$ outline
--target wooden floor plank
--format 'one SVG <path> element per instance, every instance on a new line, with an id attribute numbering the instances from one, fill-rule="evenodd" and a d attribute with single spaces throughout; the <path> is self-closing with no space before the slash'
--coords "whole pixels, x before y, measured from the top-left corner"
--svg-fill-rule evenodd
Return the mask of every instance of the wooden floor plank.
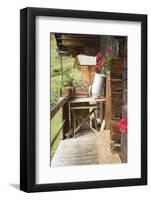
<path id="1" fill-rule="evenodd" d="M 110 132 L 108 131 L 99 132 L 96 134 L 90 130 L 85 130 L 81 131 L 81 129 L 79 135 L 77 133 L 77 137 L 75 138 L 66 139 L 61 141 L 53 158 L 52 157 L 51 166 L 52 167 L 72 166 L 77 165 L 90 165 L 110 163 L 121 163 L 119 156 L 111 153 L 110 150 Z"/>

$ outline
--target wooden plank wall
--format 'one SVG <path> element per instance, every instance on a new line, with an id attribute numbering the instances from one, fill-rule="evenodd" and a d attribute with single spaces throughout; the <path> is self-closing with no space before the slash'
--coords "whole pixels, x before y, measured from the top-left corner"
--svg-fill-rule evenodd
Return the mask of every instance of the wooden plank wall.
<path id="1" fill-rule="evenodd" d="M 122 118 L 128 117 L 127 116 L 127 40 L 126 38 L 123 50 L 123 62 L 124 60 L 123 67 L 123 75 L 122 73 L 123 77 L 123 98 L 122 113 Z M 121 134 L 121 158 L 122 162 L 126 163 L 128 158 L 127 157 L 128 144 L 127 141 L 127 133 L 123 134 Z"/>
<path id="2" fill-rule="evenodd" d="M 123 89 L 122 76 L 123 63 L 123 59 L 119 57 L 112 59 L 111 76 L 111 140 L 116 141 L 120 141 L 120 134 L 121 136 L 118 126 L 119 122 L 122 116 L 122 93 Z"/>
<path id="3" fill-rule="evenodd" d="M 92 66 L 81 66 L 82 76 L 82 82 L 87 83 L 89 85 L 91 85 L 93 82 L 95 74 L 95 71 L 94 71 Z"/>

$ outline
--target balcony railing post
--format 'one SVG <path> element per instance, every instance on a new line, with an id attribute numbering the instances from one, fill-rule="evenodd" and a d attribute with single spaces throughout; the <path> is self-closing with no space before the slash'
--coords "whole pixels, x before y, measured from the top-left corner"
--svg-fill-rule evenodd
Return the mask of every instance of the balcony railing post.
<path id="1" fill-rule="evenodd" d="M 56 105 L 51 109 L 51 120 L 53 118 L 64 105 L 68 100 L 69 99 L 65 97 L 61 97 L 58 101 Z"/>
<path id="2" fill-rule="evenodd" d="M 62 118 L 63 122 L 65 119 L 65 122 L 63 128 L 63 139 L 65 139 L 65 133 L 67 133 L 69 129 L 69 107 L 68 103 L 65 103 L 63 107 L 62 108 L 62 116 L 63 120 Z"/>

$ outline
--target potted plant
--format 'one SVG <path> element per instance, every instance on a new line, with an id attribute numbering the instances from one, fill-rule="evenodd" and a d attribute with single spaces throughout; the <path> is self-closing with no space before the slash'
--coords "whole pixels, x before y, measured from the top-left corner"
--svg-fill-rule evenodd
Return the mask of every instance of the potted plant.
<path id="1" fill-rule="evenodd" d="M 69 72 L 66 72 L 64 79 L 63 87 L 64 86 L 62 89 L 62 96 L 64 96 L 69 97 L 73 95 L 73 85 L 74 77 L 73 79 L 72 74 L 71 76 Z"/>
<path id="2" fill-rule="evenodd" d="M 106 73 L 110 70 L 111 66 L 111 50 L 108 48 L 106 48 L 105 52 L 105 56 L 102 56 L 101 52 L 98 52 L 96 56 L 96 65 L 93 66 L 93 70 L 96 72 L 94 78 L 94 80 L 92 86 L 92 96 L 95 98 L 99 98 L 97 97 L 102 96 L 103 89 L 104 89 Z"/>

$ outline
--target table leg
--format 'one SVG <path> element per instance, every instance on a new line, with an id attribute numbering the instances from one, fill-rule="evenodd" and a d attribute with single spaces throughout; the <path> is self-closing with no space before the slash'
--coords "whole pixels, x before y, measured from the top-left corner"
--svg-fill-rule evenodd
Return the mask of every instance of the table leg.
<path id="1" fill-rule="evenodd" d="M 94 110 L 94 114 L 95 124 L 95 128 L 97 132 L 97 119 L 96 110 Z"/>
<path id="2" fill-rule="evenodd" d="M 73 113 L 73 128 L 74 138 L 76 138 L 76 130 L 75 132 L 76 126 L 76 116 L 74 110 Z"/>

